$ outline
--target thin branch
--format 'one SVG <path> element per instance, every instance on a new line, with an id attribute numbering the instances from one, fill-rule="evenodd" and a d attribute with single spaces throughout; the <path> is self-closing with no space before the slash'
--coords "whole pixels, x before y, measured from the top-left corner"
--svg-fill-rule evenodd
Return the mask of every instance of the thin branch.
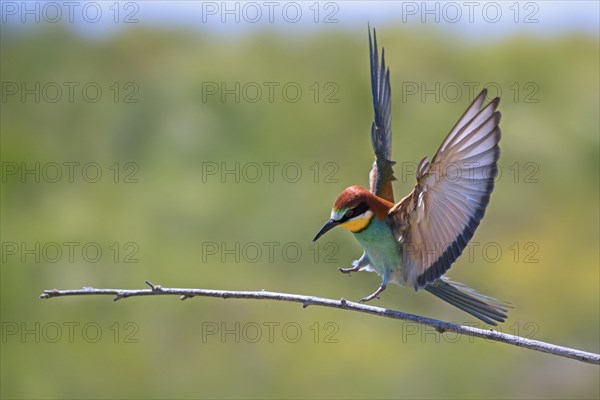
<path id="1" fill-rule="evenodd" d="M 88 287 L 78 290 L 45 290 L 39 298 L 47 299 L 55 297 L 91 295 L 115 295 L 114 301 L 130 297 L 156 295 L 177 295 L 183 300 L 197 296 L 226 298 L 256 299 L 295 302 L 300 303 L 305 307 L 311 305 L 328 307 L 354 311 L 395 319 L 407 321 L 432 327 L 441 334 L 448 332 L 492 340 L 585 362 L 600 365 L 600 355 L 526 338 L 495 331 L 491 329 L 481 329 L 469 326 L 460 325 L 392 310 L 351 302 L 344 299 L 336 300 L 303 295 L 299 295 L 264 291 L 237 291 L 181 288 L 164 288 L 146 281 L 150 288 L 137 290 L 113 289 L 99 289 Z"/>

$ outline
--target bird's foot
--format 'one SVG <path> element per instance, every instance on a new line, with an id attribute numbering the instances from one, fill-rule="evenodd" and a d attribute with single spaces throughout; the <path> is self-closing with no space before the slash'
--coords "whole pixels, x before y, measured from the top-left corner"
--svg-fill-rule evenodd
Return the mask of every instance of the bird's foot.
<path id="1" fill-rule="evenodd" d="M 360 271 L 361 266 L 358 265 L 350 268 L 338 268 L 338 269 L 341 273 L 348 274 Z"/>
<path id="2" fill-rule="evenodd" d="M 386 286 L 384 285 L 382 285 L 372 294 L 361 299 L 360 302 L 360 303 L 364 303 L 369 301 L 375 298 L 379 299 L 380 297 L 379 295 L 385 290 Z"/>

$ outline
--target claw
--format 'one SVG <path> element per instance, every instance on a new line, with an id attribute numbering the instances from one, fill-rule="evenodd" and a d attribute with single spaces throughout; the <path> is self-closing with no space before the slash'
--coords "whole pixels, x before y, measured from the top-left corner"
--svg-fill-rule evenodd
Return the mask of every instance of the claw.
<path id="1" fill-rule="evenodd" d="M 365 297 L 360 300 L 360 303 L 364 303 L 369 301 L 375 298 L 379 299 L 380 298 L 379 296 L 386 288 L 386 286 L 385 285 L 381 285 L 375 292 L 370 295 Z"/>
<path id="2" fill-rule="evenodd" d="M 361 267 L 357 265 L 357 266 L 349 268 L 338 268 L 338 269 L 341 273 L 348 274 L 352 273 L 353 272 L 357 272 L 359 271 Z"/>

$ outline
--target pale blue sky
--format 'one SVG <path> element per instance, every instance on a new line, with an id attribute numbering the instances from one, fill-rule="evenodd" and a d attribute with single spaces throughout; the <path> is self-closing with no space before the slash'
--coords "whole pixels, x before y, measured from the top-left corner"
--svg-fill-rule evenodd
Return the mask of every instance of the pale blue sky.
<path id="1" fill-rule="evenodd" d="M 584 32 L 598 37 L 600 33 L 600 2 L 596 0 L 586 1 L 428 1 L 372 1 L 264 1 L 248 2 L 198 1 L 121 1 L 71 2 L 65 1 L 24 3 L 20 1 L 2 1 L 2 23 L 14 27 L 28 28 L 46 23 L 65 23 L 85 35 L 100 36 L 113 33 L 123 28 L 139 26 L 180 26 L 213 31 L 226 34 L 241 35 L 268 27 L 273 29 L 300 34 L 317 30 L 364 28 L 367 22 L 377 27 L 393 25 L 420 26 L 426 24 L 440 30 L 476 40 L 486 40 L 521 32 L 525 32 L 537 35 L 551 35 L 569 32 Z"/>

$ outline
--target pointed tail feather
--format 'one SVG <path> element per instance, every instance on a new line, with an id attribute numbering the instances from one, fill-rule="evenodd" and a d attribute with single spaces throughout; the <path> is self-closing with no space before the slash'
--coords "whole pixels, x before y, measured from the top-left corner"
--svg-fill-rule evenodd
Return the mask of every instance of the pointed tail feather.
<path id="1" fill-rule="evenodd" d="M 480 293 L 473 289 L 461 283 L 451 281 L 446 278 L 441 278 L 426 286 L 424 289 L 441 299 L 470 314 L 490 325 L 497 325 L 497 322 L 504 322 L 507 317 L 506 312 L 510 305 Z"/>

